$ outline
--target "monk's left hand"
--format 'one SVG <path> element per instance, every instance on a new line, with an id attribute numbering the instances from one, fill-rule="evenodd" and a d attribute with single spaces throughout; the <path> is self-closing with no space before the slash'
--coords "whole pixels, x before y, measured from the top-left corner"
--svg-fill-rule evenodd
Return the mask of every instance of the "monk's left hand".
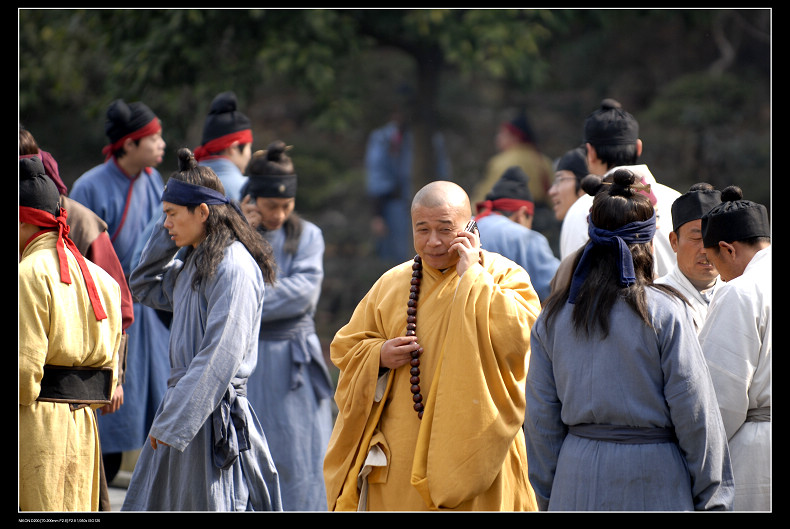
<path id="1" fill-rule="evenodd" d="M 459 260 L 456 266 L 457 273 L 460 278 L 473 264 L 480 262 L 480 239 L 478 233 L 474 232 L 460 231 L 449 247 L 449 252 L 457 251 L 459 256 Z"/>

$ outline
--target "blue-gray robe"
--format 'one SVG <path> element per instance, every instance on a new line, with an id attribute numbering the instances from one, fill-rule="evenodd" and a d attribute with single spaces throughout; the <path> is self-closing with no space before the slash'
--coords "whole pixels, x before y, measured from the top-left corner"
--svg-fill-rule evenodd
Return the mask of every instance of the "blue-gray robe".
<path id="1" fill-rule="evenodd" d="M 225 251 L 225 257 L 212 277 L 202 283 L 198 290 L 193 290 L 194 260 L 188 257 L 185 263 L 175 257 L 178 250 L 159 221 L 131 278 L 132 294 L 141 302 L 156 308 L 174 311 L 169 342 L 171 372 L 167 391 L 151 426 L 150 435 L 168 445 L 153 450 L 148 442 L 144 445 L 134 470 L 122 510 L 203 511 L 281 510 L 278 478 L 263 430 L 245 395 L 247 379 L 256 366 L 257 341 L 264 295 L 264 283 L 260 269 L 244 246 L 236 240 Z"/>
<path id="2" fill-rule="evenodd" d="M 327 501 L 323 476 L 323 461 L 333 426 L 331 403 L 333 389 L 313 320 L 322 286 L 324 242 L 321 230 L 310 222 L 302 220 L 303 229 L 296 254 L 284 253 L 285 232 L 283 228 L 264 233 L 273 246 L 278 271 L 275 285 L 267 290 L 263 308 L 262 322 L 258 352 L 258 365 L 248 381 L 248 398 L 261 420 L 280 479 L 283 509 L 287 511 L 327 511 Z"/>
<path id="3" fill-rule="evenodd" d="M 734 494 L 732 471 L 727 441 L 712 382 L 688 308 L 678 299 L 651 287 L 646 288 L 651 330 L 624 301 L 617 301 L 610 316 L 611 330 L 607 339 L 596 334 L 590 339 L 574 332 L 571 314 L 573 305 L 566 303 L 547 328 L 545 311 L 538 319 L 531 334 L 532 351 L 527 380 L 527 411 L 525 425 L 530 478 L 541 510 L 639 511 L 732 509 Z M 632 427 L 673 428 L 678 442 L 627 444 L 583 438 L 568 433 L 568 426 L 588 423 Z"/>

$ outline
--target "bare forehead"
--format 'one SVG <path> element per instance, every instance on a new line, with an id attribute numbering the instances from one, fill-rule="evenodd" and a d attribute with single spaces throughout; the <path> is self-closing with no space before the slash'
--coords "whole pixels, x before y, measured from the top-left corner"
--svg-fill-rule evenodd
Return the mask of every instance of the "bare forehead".
<path id="1" fill-rule="evenodd" d="M 418 212 L 423 215 L 428 214 L 432 216 L 443 215 L 450 217 L 460 216 L 463 217 L 471 215 L 471 211 L 468 197 L 463 189 L 456 184 L 450 182 L 438 181 L 427 185 L 418 192 L 415 196 L 412 205 L 412 215 Z"/>

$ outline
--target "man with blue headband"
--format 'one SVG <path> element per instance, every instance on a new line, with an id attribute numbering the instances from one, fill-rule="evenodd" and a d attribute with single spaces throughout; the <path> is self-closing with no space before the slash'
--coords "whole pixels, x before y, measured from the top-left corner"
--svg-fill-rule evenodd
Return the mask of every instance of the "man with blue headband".
<path id="1" fill-rule="evenodd" d="M 163 215 L 157 223 L 129 282 L 135 298 L 156 309 L 172 311 L 169 385 L 152 423 L 147 440 L 136 463 L 122 510 L 169 511 L 193 511 L 282 510 L 279 480 L 263 430 L 247 398 L 247 380 L 256 366 L 258 336 L 266 283 L 273 284 L 275 263 L 270 245 L 247 223 L 234 201 L 228 198 L 217 175 L 209 167 L 199 166 L 189 149 L 179 150 L 180 171 L 172 174 L 162 196 Z"/>

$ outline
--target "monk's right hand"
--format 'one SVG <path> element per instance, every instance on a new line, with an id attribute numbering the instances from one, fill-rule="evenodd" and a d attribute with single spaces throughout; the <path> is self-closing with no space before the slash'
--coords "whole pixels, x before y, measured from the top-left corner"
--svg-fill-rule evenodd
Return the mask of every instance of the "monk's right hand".
<path id="1" fill-rule="evenodd" d="M 420 349 L 416 336 L 401 336 L 385 341 L 381 348 L 380 357 L 380 366 L 391 369 L 395 369 L 410 362 L 412 352 Z"/>

